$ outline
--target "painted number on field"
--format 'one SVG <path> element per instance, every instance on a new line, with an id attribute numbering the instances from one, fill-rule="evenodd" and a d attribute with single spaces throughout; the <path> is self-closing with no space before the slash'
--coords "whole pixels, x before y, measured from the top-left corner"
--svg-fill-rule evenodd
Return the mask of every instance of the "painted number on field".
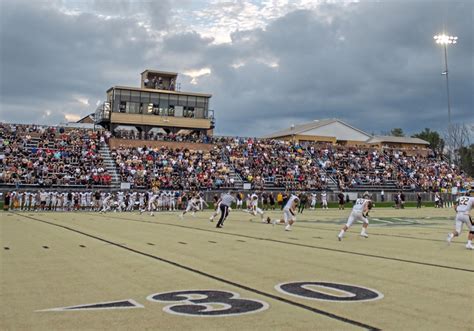
<path id="1" fill-rule="evenodd" d="M 352 285 L 327 282 L 307 282 L 295 282 L 283 283 L 276 286 L 274 288 L 280 292 L 294 296 L 312 300 L 342 302 L 359 302 L 377 300 L 383 298 L 383 294 L 373 289 Z"/>
<path id="2" fill-rule="evenodd" d="M 154 302 L 173 302 L 174 304 L 164 307 L 163 311 L 173 314 L 190 316 L 207 317 L 214 317 L 235 316 L 239 315 L 259 312 L 265 310 L 270 306 L 267 303 L 259 300 L 239 298 L 239 294 L 227 291 L 207 290 L 186 290 L 182 291 L 159 293 L 153 294 L 147 297 L 148 300 Z"/>

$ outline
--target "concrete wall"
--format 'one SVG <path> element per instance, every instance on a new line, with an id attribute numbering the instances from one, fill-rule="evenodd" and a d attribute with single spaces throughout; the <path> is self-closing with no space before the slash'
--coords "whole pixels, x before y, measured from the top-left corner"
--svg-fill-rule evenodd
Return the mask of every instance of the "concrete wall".
<path id="1" fill-rule="evenodd" d="M 129 147 L 141 147 L 145 146 L 153 148 L 159 148 L 163 147 L 175 149 L 178 148 L 186 148 L 190 150 L 196 150 L 209 151 L 215 148 L 213 144 L 194 143 L 188 142 L 175 142 L 147 140 L 134 140 L 115 138 L 109 138 L 109 145 L 110 149 L 116 148 L 120 146 Z"/>

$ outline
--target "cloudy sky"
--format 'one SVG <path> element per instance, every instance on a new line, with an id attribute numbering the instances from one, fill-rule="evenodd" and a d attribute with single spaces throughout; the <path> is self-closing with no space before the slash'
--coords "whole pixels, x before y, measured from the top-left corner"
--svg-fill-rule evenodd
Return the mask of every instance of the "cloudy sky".
<path id="1" fill-rule="evenodd" d="M 441 131 L 447 126 L 447 105 L 443 49 L 433 41 L 433 35 L 444 32 L 458 36 L 459 43 L 448 48 L 449 72 L 453 122 L 474 123 L 474 64 L 474 2 L 470 0 L 458 1 L 349 1 L 273 0 L 250 1 L 236 0 L 122 1 L 104 0 L 88 1 L 54 0 L 50 1 L 0 0 L 0 121 L 53 124 L 77 119 L 94 111 L 98 102 L 105 99 L 105 90 L 114 85 L 139 86 L 140 74 L 145 68 L 178 72 L 182 91 L 212 93 L 211 108 L 215 110 L 217 121 L 216 134 L 229 135 L 257 136 L 315 119 L 339 118 L 360 129 L 378 134 L 399 126 L 410 135 L 426 127 Z"/>

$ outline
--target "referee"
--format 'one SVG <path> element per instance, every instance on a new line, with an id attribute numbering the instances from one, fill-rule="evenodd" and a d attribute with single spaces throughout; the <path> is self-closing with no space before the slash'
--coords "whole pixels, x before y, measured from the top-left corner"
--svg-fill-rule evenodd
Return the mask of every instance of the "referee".
<path id="1" fill-rule="evenodd" d="M 227 217 L 229 213 L 229 209 L 232 203 L 236 201 L 235 197 L 231 194 L 234 192 L 230 192 L 228 193 L 224 193 L 219 200 L 218 204 L 220 207 L 220 211 L 221 213 L 220 218 L 216 226 L 216 228 L 222 228 L 223 226 L 224 221 Z"/>

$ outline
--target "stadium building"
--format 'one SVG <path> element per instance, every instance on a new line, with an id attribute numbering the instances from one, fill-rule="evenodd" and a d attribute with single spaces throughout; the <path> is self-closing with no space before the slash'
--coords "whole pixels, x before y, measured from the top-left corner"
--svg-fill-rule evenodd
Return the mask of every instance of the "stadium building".
<path id="1" fill-rule="evenodd" d="M 311 122 L 298 125 L 293 125 L 290 127 L 264 136 L 264 138 L 290 141 L 327 142 L 344 146 L 356 146 L 376 147 L 381 148 L 385 147 L 394 148 L 414 148 L 425 149 L 429 147 L 429 142 L 418 138 L 386 136 L 374 136 L 350 125 L 338 119 L 324 119 L 322 120 L 315 120 Z"/>
<path id="2" fill-rule="evenodd" d="M 159 130 L 164 133 L 183 134 L 197 133 L 211 135 L 215 126 L 214 111 L 209 108 L 209 102 L 212 95 L 208 94 L 179 91 L 176 87 L 178 73 L 152 70 L 145 70 L 141 75 L 141 87 L 113 86 L 107 90 L 107 100 L 98 107 L 95 114 L 95 123 L 104 127 L 113 133 L 118 129 L 129 129 L 138 131 L 140 136 L 147 137 L 151 130 Z"/>

